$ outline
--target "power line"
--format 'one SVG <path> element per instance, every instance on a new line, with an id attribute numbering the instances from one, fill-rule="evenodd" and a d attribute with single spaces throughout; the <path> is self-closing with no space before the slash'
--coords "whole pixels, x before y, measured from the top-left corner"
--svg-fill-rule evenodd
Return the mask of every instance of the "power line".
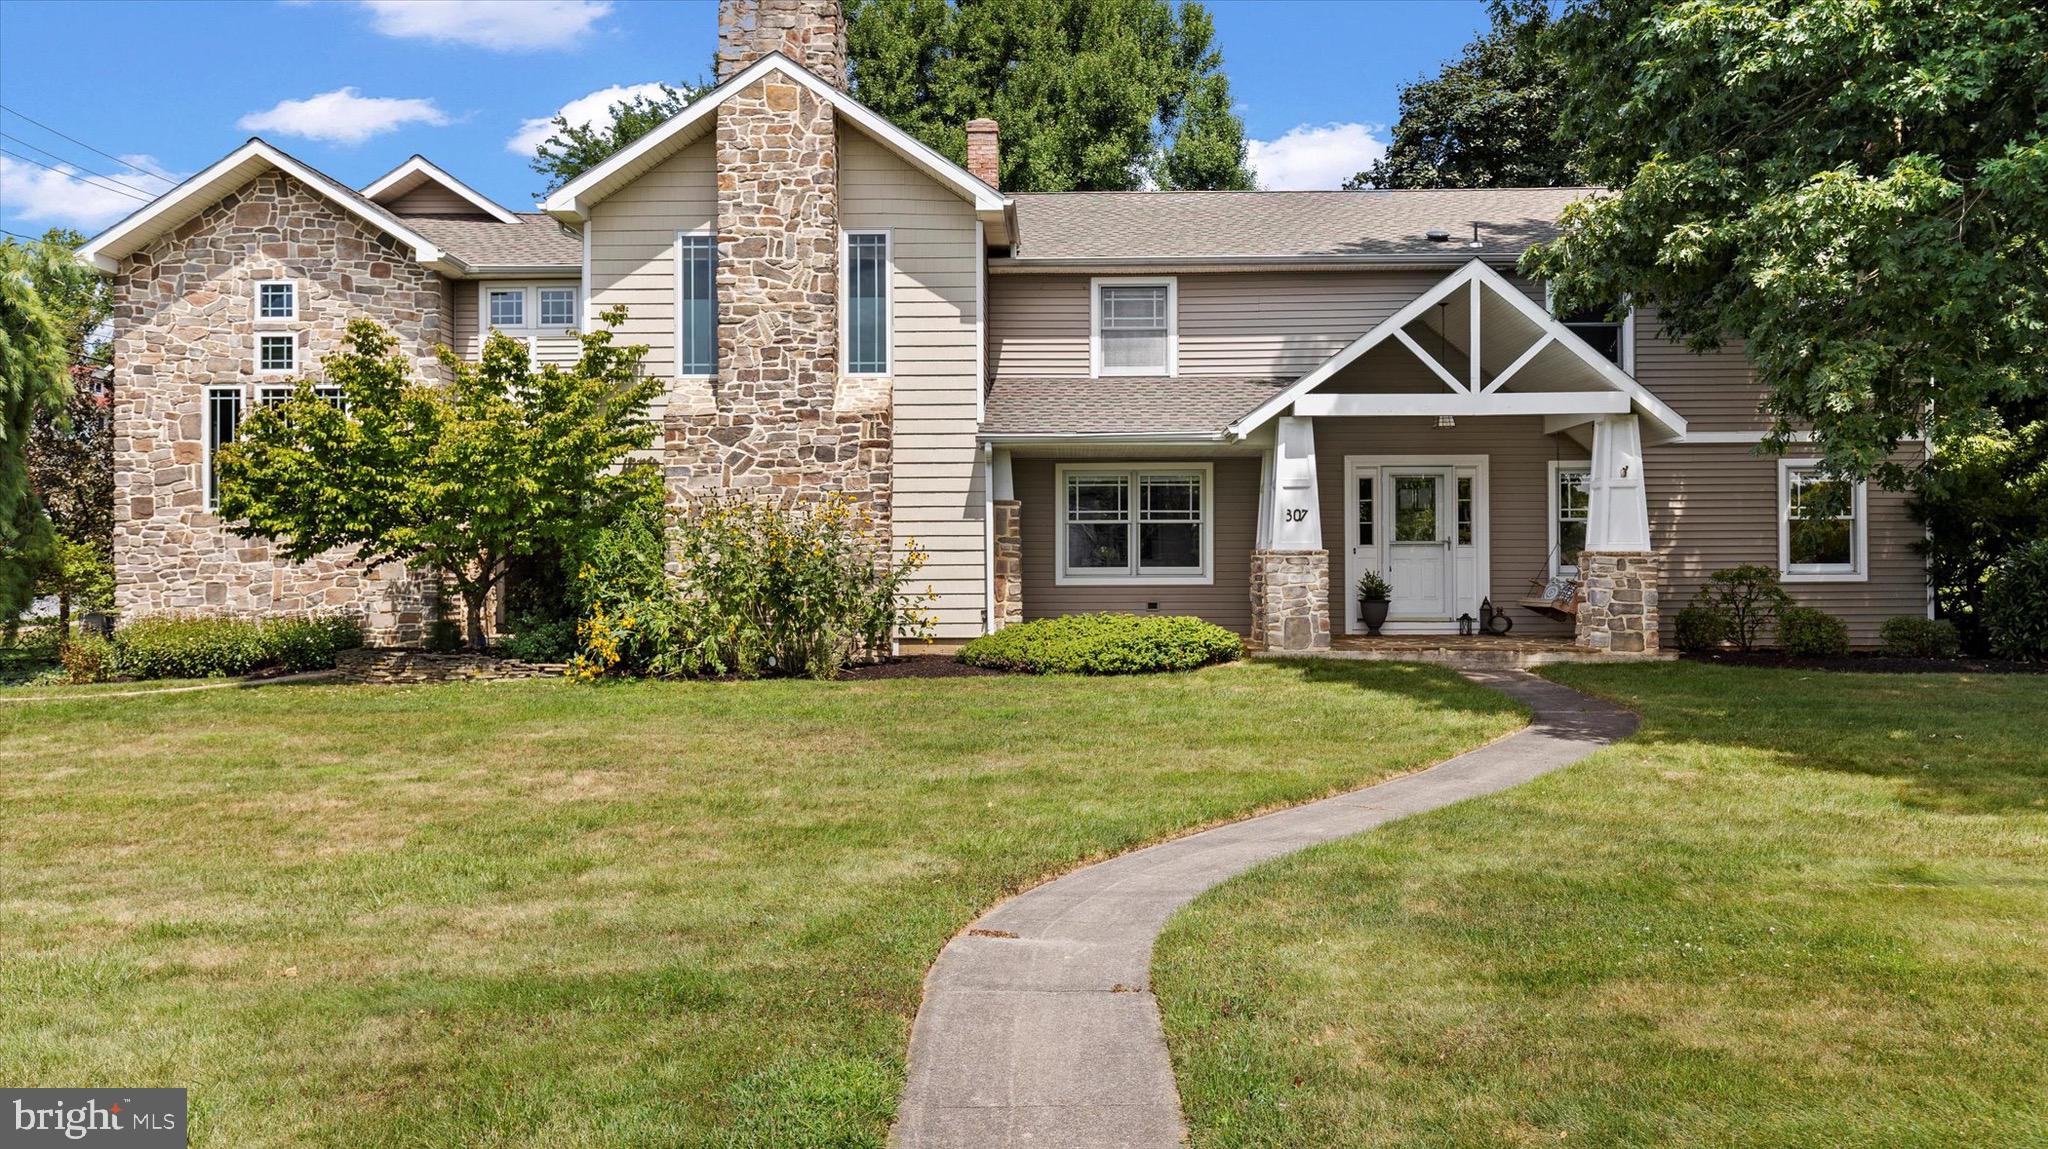
<path id="1" fill-rule="evenodd" d="M 140 164 L 109 153 L 95 147 L 1 103 L 0 110 L 17 117 L 103 157 L 174 184 L 179 182 L 177 178 L 150 166 Z"/>
<path id="2" fill-rule="evenodd" d="M 76 169 L 80 172 L 100 178 L 123 187 L 155 197 L 155 193 L 141 187 L 127 183 L 115 176 L 89 168 L 62 155 L 41 147 L 11 133 L 0 130 L 0 138 L 12 140 L 17 144 L 32 149 L 60 163 Z"/>
<path id="3" fill-rule="evenodd" d="M 83 176 L 76 172 L 66 172 L 59 168 L 0 147 L 0 154 L 34 165 L 100 189 L 112 191 L 144 203 L 150 202 L 156 197 L 129 188 L 125 185 L 100 183 L 89 177 Z"/>
<path id="4" fill-rule="evenodd" d="M 6 229 L 0 229 L 0 234 L 4 234 L 15 238 L 29 242 L 41 242 L 41 237 L 36 237 L 13 231 Z"/>

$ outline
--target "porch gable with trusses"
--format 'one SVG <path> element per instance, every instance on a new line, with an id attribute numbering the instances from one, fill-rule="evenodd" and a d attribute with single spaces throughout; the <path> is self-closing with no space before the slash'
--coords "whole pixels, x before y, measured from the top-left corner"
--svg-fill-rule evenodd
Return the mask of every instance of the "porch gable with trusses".
<path id="1" fill-rule="evenodd" d="M 1646 440 L 1654 442 L 1681 438 L 1686 420 L 1598 352 L 1497 271 L 1474 258 L 1230 427 L 1226 436 L 1239 439 L 1277 416 L 1422 416 L 1545 415 L 1547 431 L 1563 431 L 1608 415 L 1640 415 Z M 1446 389 L 1440 393 L 1396 393 L 1320 390 L 1366 354 L 1383 345 L 1397 345 L 1420 361 Z"/>

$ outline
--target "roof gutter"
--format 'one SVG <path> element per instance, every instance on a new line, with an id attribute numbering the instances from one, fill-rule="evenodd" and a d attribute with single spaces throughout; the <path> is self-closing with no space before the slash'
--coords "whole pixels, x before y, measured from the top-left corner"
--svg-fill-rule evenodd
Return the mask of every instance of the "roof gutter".
<path id="1" fill-rule="evenodd" d="M 1037 445 L 1058 445 L 1123 446 L 1223 444 L 1234 440 L 1224 432 L 1204 432 L 1129 433 L 1125 432 L 980 433 L 978 441 L 998 446 Z"/>
<path id="2" fill-rule="evenodd" d="M 1198 257 L 1107 257 L 1037 258 L 997 257 L 987 260 L 991 274 L 1030 274 L 1084 270 L 1100 272 L 1123 269 L 1213 271 L 1217 270 L 1312 269 L 1335 269 L 1424 270 L 1459 267 L 1474 259 L 1510 266 L 1519 260 L 1521 251 L 1472 252 L 1469 248 L 1452 252 L 1380 253 L 1353 255 L 1250 255 Z"/>

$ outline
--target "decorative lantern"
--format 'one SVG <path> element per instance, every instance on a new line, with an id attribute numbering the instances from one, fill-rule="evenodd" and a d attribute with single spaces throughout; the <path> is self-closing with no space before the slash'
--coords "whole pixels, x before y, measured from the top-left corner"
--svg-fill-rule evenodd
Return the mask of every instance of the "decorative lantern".
<path id="1" fill-rule="evenodd" d="M 1468 612 L 1458 618 L 1459 629 L 1458 633 L 1462 636 L 1471 636 L 1475 634 L 1476 619 Z"/>

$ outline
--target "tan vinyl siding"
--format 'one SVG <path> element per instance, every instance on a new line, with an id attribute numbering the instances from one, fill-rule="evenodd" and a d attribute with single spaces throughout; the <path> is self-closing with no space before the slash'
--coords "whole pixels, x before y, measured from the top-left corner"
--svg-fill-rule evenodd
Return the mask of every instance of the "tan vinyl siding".
<path id="1" fill-rule="evenodd" d="M 461 359 L 475 362 L 481 355 L 481 338 L 479 316 L 479 285 L 477 281 L 449 281 L 448 290 L 452 298 L 451 348 Z"/>
<path id="2" fill-rule="evenodd" d="M 1087 377 L 1090 368 L 1088 276 L 994 276 L 988 282 L 990 318 L 989 341 L 989 370 L 993 375 L 1019 377 Z"/>
<path id="3" fill-rule="evenodd" d="M 1350 589 L 1345 567 L 1345 457 L 1353 455 L 1487 455 L 1490 535 L 1489 594 L 1497 605 L 1507 605 L 1524 596 L 1529 579 L 1549 574 L 1548 465 L 1554 459 L 1583 460 L 1587 454 L 1573 440 L 1543 433 L 1541 417 L 1500 416 L 1460 418 L 1455 428 L 1439 428 L 1426 418 L 1317 418 L 1315 432 L 1324 545 L 1330 553 L 1333 633 L 1342 633 Z M 1570 634 L 1570 626 L 1510 605 L 1515 634 Z"/>
<path id="4" fill-rule="evenodd" d="M 589 226 L 591 230 L 589 304 L 593 316 L 620 304 L 628 308 L 628 318 L 619 331 L 620 342 L 649 346 L 645 370 L 659 378 L 675 377 L 675 236 L 678 231 L 706 230 L 715 226 L 714 142 L 707 138 L 693 143 L 593 207 Z"/>
<path id="5" fill-rule="evenodd" d="M 938 638 L 955 640 L 983 633 L 986 586 L 984 469 L 975 436 L 978 392 L 976 296 L 980 267 L 972 206 L 860 132 L 843 128 L 839 134 L 841 221 L 845 229 L 888 229 L 892 264 L 893 361 L 891 365 L 893 448 L 893 531 L 900 549 L 914 543 L 931 556 L 913 584 L 934 590 Z"/>
<path id="6" fill-rule="evenodd" d="M 466 280 L 452 282 L 450 288 L 453 298 L 451 347 L 463 361 L 480 361 L 485 333 L 482 321 L 484 292 L 494 286 L 508 286 L 577 288 L 577 280 L 530 280 L 512 281 Z M 580 345 L 574 337 L 552 331 L 533 337 L 536 349 L 535 363 L 574 363 L 580 354 Z M 537 319 L 538 296 L 530 295 L 528 306 L 531 318 Z M 515 330 L 514 336 L 526 340 L 532 333 Z"/>
<path id="7" fill-rule="evenodd" d="M 1747 445 L 1674 444 L 1647 448 L 1645 458 L 1653 545 L 1665 556 L 1665 588 L 1660 601 L 1665 642 L 1670 642 L 1676 612 L 1689 603 L 1711 572 L 1748 562 L 1778 568 L 1778 458 L 1755 455 Z M 1893 616 L 1926 614 L 1925 563 L 1913 546 L 1925 536 L 1906 510 L 1907 495 L 1872 487 L 1867 490 L 1869 579 L 1859 582 L 1801 582 L 1785 584 L 1795 601 L 1840 615 L 1848 624 L 1853 644 L 1874 646 L 1882 623 Z"/>
<path id="8" fill-rule="evenodd" d="M 1238 457 L 1214 459 L 1212 583 L 1208 585 L 1058 586 L 1055 572 L 1059 493 L 1055 485 L 1055 459 L 1017 459 L 1013 461 L 1013 475 L 1022 513 L 1023 610 L 1027 619 L 1100 611 L 1148 614 L 1148 604 L 1158 603 L 1157 613 L 1195 615 L 1245 635 L 1250 631 L 1249 557 L 1255 540 L 1260 470 L 1259 459 Z"/>
<path id="9" fill-rule="evenodd" d="M 393 214 L 401 216 L 428 215 L 484 219 L 493 218 L 463 197 L 432 180 L 426 180 L 415 188 L 385 202 L 383 206 Z"/>
<path id="10" fill-rule="evenodd" d="M 1655 315 L 1640 312 L 1636 317 L 1635 378 L 1687 420 L 1689 431 L 1753 430 L 1768 426 L 1757 410 L 1763 391 L 1738 343 L 1731 343 L 1714 352 L 1696 354 L 1659 334 Z"/>

